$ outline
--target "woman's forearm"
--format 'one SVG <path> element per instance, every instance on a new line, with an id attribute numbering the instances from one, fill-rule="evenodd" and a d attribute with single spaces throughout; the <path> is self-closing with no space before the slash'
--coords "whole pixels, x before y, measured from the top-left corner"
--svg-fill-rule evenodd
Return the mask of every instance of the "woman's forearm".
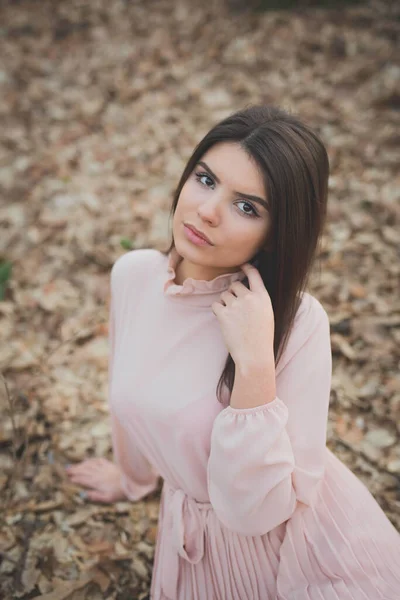
<path id="1" fill-rule="evenodd" d="M 231 395 L 230 404 L 231 408 L 251 408 L 263 405 L 274 400 L 276 395 L 275 367 L 273 357 L 261 363 L 246 364 L 235 364 L 235 377 L 234 384 Z"/>

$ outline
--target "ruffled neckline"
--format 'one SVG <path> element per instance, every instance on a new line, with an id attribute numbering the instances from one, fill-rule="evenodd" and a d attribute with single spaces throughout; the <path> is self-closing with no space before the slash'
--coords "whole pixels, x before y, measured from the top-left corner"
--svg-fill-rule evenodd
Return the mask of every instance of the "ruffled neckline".
<path id="1" fill-rule="evenodd" d="M 194 304 L 204 306 L 210 306 L 222 292 L 228 289 L 231 283 L 238 280 L 243 280 L 246 276 L 243 270 L 239 270 L 235 272 L 220 275 L 211 280 L 206 280 L 196 279 L 189 277 L 185 279 L 181 285 L 175 284 L 176 270 L 183 257 L 178 252 L 174 246 L 167 256 L 167 265 L 166 276 L 164 279 L 163 290 L 165 295 L 171 297 L 188 300 L 190 304 Z"/>

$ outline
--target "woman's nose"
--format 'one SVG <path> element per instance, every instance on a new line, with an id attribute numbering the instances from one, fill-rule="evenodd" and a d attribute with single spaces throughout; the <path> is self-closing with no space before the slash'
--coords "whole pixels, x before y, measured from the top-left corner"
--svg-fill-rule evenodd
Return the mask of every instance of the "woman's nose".
<path id="1" fill-rule="evenodd" d="M 215 198 L 202 202 L 198 207 L 198 213 L 201 218 L 210 222 L 218 223 L 220 216 L 220 201 Z"/>

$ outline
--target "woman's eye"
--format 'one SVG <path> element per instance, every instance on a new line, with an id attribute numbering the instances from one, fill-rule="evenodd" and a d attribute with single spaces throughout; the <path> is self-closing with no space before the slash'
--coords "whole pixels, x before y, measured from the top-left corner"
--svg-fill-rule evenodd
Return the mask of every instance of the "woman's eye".
<path id="1" fill-rule="evenodd" d="M 214 183 L 212 179 L 207 173 L 201 172 L 197 172 L 196 174 L 195 172 L 196 179 L 203 185 L 204 185 L 201 181 L 202 178 L 206 178 L 212 182 L 213 183 Z M 210 187 L 207 185 L 206 183 L 206 187 Z"/>
<path id="2" fill-rule="evenodd" d="M 245 216 L 254 217 L 259 217 L 258 213 L 251 203 L 244 201 L 239 201 L 238 204 L 243 204 L 247 206 L 247 210 L 240 210 Z M 200 181 L 204 178 L 208 179 L 214 186 L 214 180 L 205 172 L 196 172 L 195 175 L 197 181 L 202 185 L 208 187 L 212 187 Z"/>
<path id="3" fill-rule="evenodd" d="M 238 204 L 245 204 L 246 206 L 250 208 L 251 212 L 243 211 L 243 210 L 240 212 L 244 212 L 245 215 L 252 216 L 259 216 L 256 210 L 254 209 L 253 205 L 246 201 L 239 201 Z"/>

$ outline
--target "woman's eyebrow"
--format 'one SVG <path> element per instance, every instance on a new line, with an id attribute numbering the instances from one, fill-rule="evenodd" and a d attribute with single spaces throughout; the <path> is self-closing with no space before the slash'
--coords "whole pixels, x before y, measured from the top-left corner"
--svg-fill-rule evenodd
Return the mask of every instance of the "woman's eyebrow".
<path id="1" fill-rule="evenodd" d="M 260 204 L 269 211 L 269 206 L 267 201 L 264 199 L 257 196 L 252 195 L 236 191 L 234 193 L 245 198 L 253 201 Z M 214 178 L 217 183 L 221 183 L 220 179 L 218 177 L 204 161 L 200 161 L 196 164 L 200 165 L 206 169 L 213 178 Z"/>

